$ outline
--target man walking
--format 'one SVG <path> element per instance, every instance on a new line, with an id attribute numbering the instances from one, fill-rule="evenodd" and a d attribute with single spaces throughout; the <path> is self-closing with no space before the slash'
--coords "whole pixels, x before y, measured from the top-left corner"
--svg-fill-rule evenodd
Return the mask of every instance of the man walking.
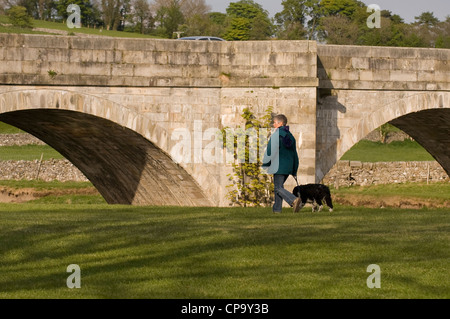
<path id="1" fill-rule="evenodd" d="M 272 135 L 267 146 L 266 152 L 265 152 L 262 166 L 266 169 L 268 174 L 274 174 L 274 193 L 275 201 L 273 207 L 273 213 L 281 213 L 283 200 L 285 200 L 294 209 L 294 213 L 298 212 L 301 207 L 301 199 L 288 191 L 284 188 L 284 184 L 290 174 L 296 177 L 299 164 L 298 154 L 296 148 L 296 140 L 289 130 L 289 126 L 287 126 L 287 119 L 285 115 L 280 114 L 273 117 L 273 126 L 276 130 Z"/>

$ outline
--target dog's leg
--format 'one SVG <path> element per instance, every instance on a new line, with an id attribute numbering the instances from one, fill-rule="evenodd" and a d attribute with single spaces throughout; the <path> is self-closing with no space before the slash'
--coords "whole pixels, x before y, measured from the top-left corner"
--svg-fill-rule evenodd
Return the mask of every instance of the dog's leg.
<path id="1" fill-rule="evenodd" d="M 303 203 L 302 201 L 299 205 L 299 212 L 305 205 L 304 201 Z"/>
<path id="2" fill-rule="evenodd" d="M 329 211 L 332 212 L 333 212 L 333 206 L 331 196 L 331 194 L 327 194 L 325 198 L 326 203 L 329 208 Z"/>
<path id="3" fill-rule="evenodd" d="M 322 200 L 318 199 L 320 200 L 317 200 L 318 206 L 319 204 L 318 212 L 321 212 L 323 208 L 323 205 Z"/>

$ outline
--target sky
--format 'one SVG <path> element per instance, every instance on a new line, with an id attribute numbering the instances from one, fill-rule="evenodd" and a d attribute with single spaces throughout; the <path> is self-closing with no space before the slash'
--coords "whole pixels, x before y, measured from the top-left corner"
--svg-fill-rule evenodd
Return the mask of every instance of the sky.
<path id="1" fill-rule="evenodd" d="M 404 19 L 405 23 L 411 23 L 415 21 L 414 17 L 419 15 L 423 12 L 427 11 L 431 11 L 440 21 L 444 21 L 447 15 L 450 15 L 450 0 L 360 0 L 367 5 L 372 4 L 378 4 L 382 10 L 390 10 L 393 14 L 397 14 Z M 281 4 L 282 0 L 253 0 L 269 12 L 270 16 L 272 17 L 278 12 L 282 11 L 282 6 Z M 211 6 L 211 11 L 221 12 L 225 13 L 229 3 L 240 1 L 238 0 L 205 0 L 206 3 Z"/>

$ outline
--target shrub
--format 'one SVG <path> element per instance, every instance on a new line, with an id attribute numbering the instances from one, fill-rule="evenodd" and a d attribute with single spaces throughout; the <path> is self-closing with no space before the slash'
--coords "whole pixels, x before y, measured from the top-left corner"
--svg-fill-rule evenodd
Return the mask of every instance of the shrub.
<path id="1" fill-rule="evenodd" d="M 12 6 L 7 12 L 10 23 L 14 26 L 22 28 L 31 28 L 33 27 L 32 22 L 32 18 L 27 12 L 26 8 L 22 6 Z"/>

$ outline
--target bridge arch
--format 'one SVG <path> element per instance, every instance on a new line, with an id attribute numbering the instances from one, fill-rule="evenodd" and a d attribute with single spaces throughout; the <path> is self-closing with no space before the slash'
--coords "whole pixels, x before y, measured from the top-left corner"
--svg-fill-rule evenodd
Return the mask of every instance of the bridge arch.
<path id="1" fill-rule="evenodd" d="M 158 135 L 163 142 L 167 134 L 165 130 L 144 116 L 117 103 L 93 95 L 83 94 L 71 91 L 48 88 L 13 90 L 0 94 L 0 121 L 13 125 L 37 137 L 55 149 L 80 169 L 99 191 L 108 203 L 114 204 L 194 206 L 210 205 L 209 201 L 192 177 L 169 157 L 155 141 Z"/>
<path id="2" fill-rule="evenodd" d="M 375 129 L 386 123 L 390 123 L 399 128 L 412 137 L 430 153 L 440 164 L 450 176 L 450 92 L 434 92 L 411 92 L 406 96 L 389 103 L 369 114 L 360 118 L 350 129 L 343 133 L 341 137 L 337 142 L 336 153 L 337 151 L 337 159 L 341 158 L 349 149 Z"/>

